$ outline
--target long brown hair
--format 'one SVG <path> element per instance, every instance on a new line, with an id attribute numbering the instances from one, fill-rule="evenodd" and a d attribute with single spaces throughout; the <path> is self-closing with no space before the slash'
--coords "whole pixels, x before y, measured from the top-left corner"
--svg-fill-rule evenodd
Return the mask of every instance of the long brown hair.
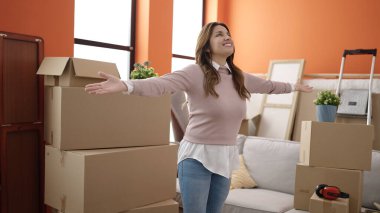
<path id="1" fill-rule="evenodd" d="M 211 51 L 210 40 L 214 27 L 220 25 L 225 27 L 229 33 L 228 27 L 224 23 L 216 22 L 211 22 L 204 26 L 201 31 L 198 37 L 196 49 L 196 62 L 201 68 L 203 72 L 205 77 L 203 86 L 205 91 L 206 95 L 211 95 L 215 97 L 220 97 L 215 90 L 215 85 L 220 82 L 220 76 L 212 64 L 212 55 Z M 239 68 L 233 63 L 234 53 L 227 58 L 227 63 L 231 69 L 234 85 L 235 88 L 239 95 L 243 99 L 249 99 L 250 94 L 244 85 L 244 76 L 240 68 Z"/>

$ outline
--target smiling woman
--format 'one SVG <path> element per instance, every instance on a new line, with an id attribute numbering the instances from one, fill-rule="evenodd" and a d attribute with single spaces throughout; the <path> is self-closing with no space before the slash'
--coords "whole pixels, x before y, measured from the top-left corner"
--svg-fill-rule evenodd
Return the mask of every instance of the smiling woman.
<path id="1" fill-rule="evenodd" d="M 189 122 L 179 148 L 178 157 L 178 174 L 184 211 L 185 213 L 202 212 L 220 213 L 229 191 L 231 172 L 239 167 L 239 154 L 236 139 L 241 123 L 246 113 L 246 99 L 250 98 L 250 93 L 269 93 L 273 94 L 290 93 L 294 89 L 307 92 L 311 91 L 310 87 L 299 84 L 292 85 L 288 83 L 271 81 L 263 79 L 241 71 L 233 62 L 234 54 L 234 44 L 227 27 L 224 23 L 212 22 L 203 27 L 198 37 L 195 57 L 196 63 L 186 66 L 178 71 L 158 77 L 141 80 L 132 80 L 122 81 L 114 76 L 103 73 L 100 74 L 107 81 L 86 85 L 85 90 L 91 94 L 102 94 L 118 92 L 124 92 L 132 95 L 151 96 L 158 96 L 183 91 L 187 93 L 189 102 Z"/>
<path id="2" fill-rule="evenodd" d="M 213 57 L 214 61 L 220 64 L 224 63 L 225 58 L 233 54 L 234 50 L 233 46 L 233 42 L 230 34 L 226 27 L 219 25 L 214 28 L 214 31 L 210 40 L 211 52 L 213 53 Z"/>

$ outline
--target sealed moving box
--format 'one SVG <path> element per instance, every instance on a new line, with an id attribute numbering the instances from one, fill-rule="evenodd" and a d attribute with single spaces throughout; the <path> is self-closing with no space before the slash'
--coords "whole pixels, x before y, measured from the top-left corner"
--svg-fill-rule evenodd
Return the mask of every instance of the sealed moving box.
<path id="1" fill-rule="evenodd" d="M 161 146 L 154 146 L 130 148 L 68 151 L 61 151 L 51 146 L 45 146 L 45 204 L 66 213 L 94 213 L 119 212 L 174 198 L 176 193 L 175 186 L 176 182 L 177 145 L 165 145 Z"/>
<path id="2" fill-rule="evenodd" d="M 169 143 L 170 109 L 170 96 L 154 97 L 145 97 L 119 94 L 91 95 L 85 92 L 83 88 L 79 87 L 45 87 L 45 139 L 47 143 L 62 150 L 92 149 L 101 148 L 126 147 L 137 146 L 162 145 Z"/>
<path id="3" fill-rule="evenodd" d="M 315 192 L 310 199 L 309 210 L 310 213 L 349 213 L 349 198 L 339 198 L 335 200 L 329 200 L 318 197 Z"/>
<path id="4" fill-rule="evenodd" d="M 98 72 L 101 71 L 119 77 L 119 74 L 115 63 L 111 63 L 91 60 L 75 58 L 63 57 L 45 57 L 38 70 L 36 74 L 44 75 L 44 82 L 46 86 L 66 86 L 81 87 L 86 85 L 86 84 L 99 82 L 105 80 L 99 77 Z"/>
<path id="5" fill-rule="evenodd" d="M 340 168 L 362 170 L 370 170 L 371 166 L 372 144 L 374 140 L 374 128 L 372 125 L 354 124 L 347 124 L 327 122 L 303 121 L 302 125 L 300 153 L 300 163 L 305 165 L 334 168 Z"/>
<path id="6" fill-rule="evenodd" d="M 344 192 L 348 193 L 350 197 L 349 206 L 349 212 L 353 212 L 356 213 L 360 212 L 362 201 L 362 191 L 363 175 L 363 171 L 357 170 L 339 169 L 319 167 L 314 167 L 302 165 L 297 165 L 296 170 L 295 190 L 294 199 L 294 208 L 296 209 L 308 211 L 310 199 L 314 192 L 317 185 L 322 184 L 326 184 L 332 186 L 336 186 L 340 188 Z"/>
<path id="7" fill-rule="evenodd" d="M 176 201 L 172 200 L 167 200 L 162 202 L 151 204 L 146 206 L 140 207 L 126 211 L 120 212 L 123 213 L 178 213 L 179 211 L 179 205 Z"/>

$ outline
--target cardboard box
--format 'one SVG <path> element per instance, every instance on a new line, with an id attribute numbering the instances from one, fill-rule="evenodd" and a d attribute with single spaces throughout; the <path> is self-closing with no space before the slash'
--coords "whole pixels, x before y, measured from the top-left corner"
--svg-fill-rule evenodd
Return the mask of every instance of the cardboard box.
<path id="1" fill-rule="evenodd" d="M 179 205 L 176 201 L 172 200 L 168 200 L 164 201 L 148 205 L 142 207 L 138 207 L 127 211 L 123 211 L 119 213 L 178 213 L 179 211 Z M 56 213 L 60 213 L 62 212 L 56 209 L 51 209 L 51 212 Z"/>
<path id="2" fill-rule="evenodd" d="M 178 145 L 165 145 L 163 146 L 156 146 L 114 149 L 83 150 L 73 151 L 61 151 L 51 146 L 45 146 L 45 204 L 50 206 L 63 212 L 72 213 L 92 213 L 119 212 L 174 198 L 176 194 L 176 188 L 177 155 Z"/>
<path id="3" fill-rule="evenodd" d="M 259 115 L 257 115 L 252 118 L 247 118 L 243 119 L 239 130 L 239 134 L 242 134 L 248 136 L 255 136 L 257 132 L 257 127 L 259 123 L 261 116 Z"/>
<path id="4" fill-rule="evenodd" d="M 300 141 L 302 122 L 305 121 L 316 121 L 316 107 L 314 103 L 312 102 L 316 99 L 317 93 L 320 91 L 316 90 L 313 90 L 313 91 L 309 93 L 305 93 L 303 92 L 299 93 L 299 99 L 296 112 L 295 113 L 294 125 L 292 135 L 292 140 L 295 141 Z"/>
<path id="5" fill-rule="evenodd" d="M 294 208 L 297 209 L 307 211 L 309 210 L 309 201 L 314 192 L 317 185 L 321 184 L 325 184 L 339 187 L 342 191 L 347 193 L 350 195 L 349 212 L 360 212 L 362 204 L 362 197 L 363 171 L 357 170 L 339 169 L 320 167 L 314 167 L 302 165 L 297 165 L 296 170 L 295 190 L 294 199 Z"/>
<path id="6" fill-rule="evenodd" d="M 92 95 L 86 93 L 82 87 L 45 87 L 45 139 L 48 144 L 52 144 L 54 147 L 64 150 L 90 149 L 158 145 L 169 144 L 170 108 L 170 96 L 152 97 L 131 96 L 122 94 Z"/>
<path id="7" fill-rule="evenodd" d="M 309 210 L 310 213 L 349 213 L 349 198 L 339 198 L 335 200 L 329 200 L 318 197 L 315 192 L 310 199 Z"/>
<path id="8" fill-rule="evenodd" d="M 167 200 L 165 201 L 137 208 L 126 211 L 120 212 L 123 213 L 178 213 L 179 211 L 179 205 L 176 201 L 172 200 Z"/>
<path id="9" fill-rule="evenodd" d="M 380 150 L 380 94 L 378 93 L 372 93 L 372 114 L 371 123 L 374 127 L 374 136 L 373 149 L 378 150 Z M 339 116 L 335 119 L 337 123 L 349 123 L 366 124 L 367 122 L 367 116 L 363 117 L 343 116 Z"/>
<path id="10" fill-rule="evenodd" d="M 296 141 L 300 141 L 302 121 L 316 120 L 316 108 L 313 102 L 317 95 L 319 91 L 315 90 L 309 93 L 299 93 L 299 101 L 298 106 L 296 113 L 295 120 L 292 137 L 292 140 Z M 372 93 L 372 123 L 375 129 L 375 137 L 373 145 L 373 149 L 380 150 L 380 93 Z M 351 123 L 366 124 L 366 118 L 362 119 L 353 117 L 342 117 L 338 116 L 336 119 L 336 123 Z"/>
<path id="11" fill-rule="evenodd" d="M 119 74 L 115 63 L 111 63 L 91 60 L 75 58 L 65 57 L 45 57 L 40 66 L 37 72 L 38 75 L 45 75 L 44 80 L 45 85 L 50 86 L 66 86 L 81 87 L 86 85 L 86 84 L 99 82 L 105 80 L 98 77 L 98 72 L 101 71 L 119 77 Z"/>
<path id="12" fill-rule="evenodd" d="M 300 163 L 306 165 L 323 167 L 352 169 L 361 170 L 370 170 L 371 168 L 372 145 L 374 138 L 374 127 L 361 124 L 347 124 L 327 122 L 305 121 L 302 124 L 300 151 Z"/>

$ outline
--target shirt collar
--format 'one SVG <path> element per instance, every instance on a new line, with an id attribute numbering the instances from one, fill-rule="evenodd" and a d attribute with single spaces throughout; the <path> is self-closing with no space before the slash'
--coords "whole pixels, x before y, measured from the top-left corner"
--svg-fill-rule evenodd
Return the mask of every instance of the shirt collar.
<path id="1" fill-rule="evenodd" d="M 217 70 L 219 70 L 219 69 L 221 65 L 220 65 L 214 61 L 212 61 L 212 63 L 213 67 Z M 229 73 L 231 73 L 231 70 L 227 62 L 225 65 L 222 65 L 228 69 Z"/>

